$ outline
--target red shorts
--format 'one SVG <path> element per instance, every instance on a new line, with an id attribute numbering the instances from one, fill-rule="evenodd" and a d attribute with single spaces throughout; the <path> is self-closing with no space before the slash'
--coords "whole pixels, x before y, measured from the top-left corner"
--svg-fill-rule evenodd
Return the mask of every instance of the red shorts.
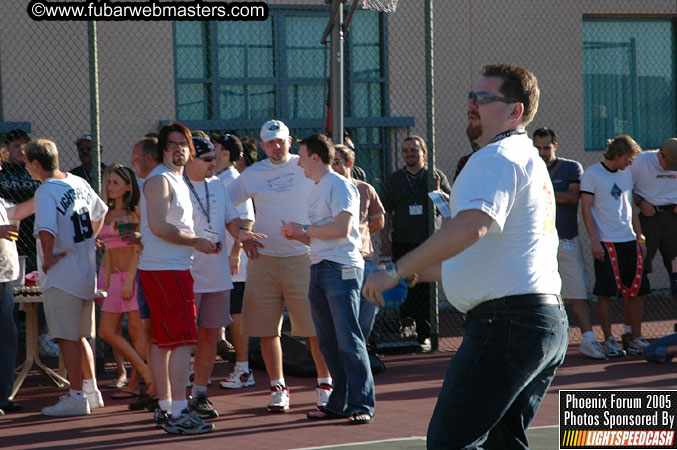
<path id="1" fill-rule="evenodd" d="M 153 271 L 139 270 L 140 283 L 150 308 L 150 316 L 153 339 L 153 344 L 161 348 L 170 348 L 197 344 L 196 308 L 193 290 L 193 281 L 189 270 L 179 271 L 168 270 L 164 271 Z"/>

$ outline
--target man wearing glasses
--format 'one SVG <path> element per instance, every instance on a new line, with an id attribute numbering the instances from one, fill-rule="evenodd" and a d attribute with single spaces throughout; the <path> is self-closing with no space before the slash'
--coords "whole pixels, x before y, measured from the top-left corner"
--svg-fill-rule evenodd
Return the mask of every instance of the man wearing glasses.
<path id="1" fill-rule="evenodd" d="M 427 449 L 474 448 L 528 448 L 526 432 L 566 352 L 568 336 L 567 316 L 559 296 L 561 283 L 557 269 L 558 236 L 555 226 L 555 198 L 547 169 L 524 130 L 532 120 L 538 107 L 539 89 L 535 76 L 526 69 L 511 64 L 485 65 L 467 100 L 467 135 L 477 150 L 471 157 L 452 188 L 450 203 L 453 218 L 421 245 L 366 281 L 363 291 L 369 299 L 382 303 L 382 291 L 394 287 L 401 279 L 426 281 L 441 280 L 448 299 L 457 309 L 466 314 L 463 342 L 449 365 L 428 430 Z"/>
<path id="2" fill-rule="evenodd" d="M 216 243 L 217 253 L 208 254 L 196 253 L 191 267 L 197 311 L 197 322 L 198 344 L 195 356 L 195 378 L 191 394 L 190 407 L 204 419 L 218 417 L 218 413 L 212 406 L 206 395 L 208 382 L 215 360 L 220 328 L 230 325 L 232 320 L 230 314 L 230 292 L 233 288 L 228 262 L 229 256 L 227 252 L 221 251 L 226 237 L 226 230 L 236 239 L 246 240 L 253 238 L 249 231 L 241 229 L 239 213 L 228 196 L 221 180 L 213 175 L 216 156 L 214 145 L 206 139 L 193 138 L 196 156 L 185 165 L 184 180 L 189 189 L 193 208 L 194 231 L 196 235 L 209 239 Z M 254 235 L 258 238 L 265 238 L 265 235 Z"/>
<path id="3" fill-rule="evenodd" d="M 652 272 L 652 262 L 657 250 L 660 250 L 664 265 L 670 277 L 672 297 L 677 299 L 677 236 L 677 171 L 677 138 L 670 138 L 663 142 L 659 150 L 641 152 L 635 159 L 630 169 L 634 185 L 634 202 L 640 209 L 639 215 L 641 226 L 646 238 L 647 253 L 644 263 L 644 269 L 646 273 Z"/>
<path id="4" fill-rule="evenodd" d="M 172 123 L 163 127 L 158 137 L 158 147 L 163 162 L 150 172 L 144 184 L 144 194 L 141 199 L 141 240 L 143 247 L 139 263 L 139 280 L 149 306 L 153 343 L 150 355 L 151 372 L 159 406 L 155 413 L 156 424 L 172 434 L 200 434 L 212 431 L 215 425 L 203 421 L 199 415 L 189 409 L 185 391 L 186 381 L 188 377 L 192 346 L 197 344 L 196 312 L 192 278 L 190 274 L 194 250 L 207 254 L 218 253 L 216 240 L 198 236 L 194 231 L 193 210 L 189 189 L 183 178 L 184 168 L 194 152 L 191 133 L 182 123 Z"/>
<path id="5" fill-rule="evenodd" d="M 428 217 L 428 209 L 432 204 L 428 196 L 429 191 L 435 190 L 435 186 L 428 186 L 427 149 L 425 141 L 419 136 L 411 135 L 402 142 L 402 156 L 405 166 L 391 174 L 384 184 L 383 205 L 387 213 L 386 223 L 390 223 L 391 227 L 390 239 L 391 247 L 390 252 L 386 245 L 382 250 L 382 254 L 387 255 L 391 253 L 395 261 L 421 244 L 437 229 L 441 226 L 442 217 L 438 210 L 435 214 L 435 230 L 429 230 Z M 429 287 L 429 283 L 421 283 L 409 289 L 406 301 L 400 308 L 400 315 L 402 319 L 412 318 L 415 322 L 417 338 L 420 351 L 427 352 L 432 350 L 431 338 Z M 435 176 L 439 181 L 439 187 L 445 194 L 449 194 L 450 186 L 446 176 L 439 169 L 435 169 Z"/>

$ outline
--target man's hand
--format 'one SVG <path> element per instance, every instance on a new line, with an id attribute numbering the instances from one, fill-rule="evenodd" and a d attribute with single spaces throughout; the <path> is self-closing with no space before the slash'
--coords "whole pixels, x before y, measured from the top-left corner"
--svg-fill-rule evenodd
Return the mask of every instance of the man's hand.
<path id="1" fill-rule="evenodd" d="M 66 256 L 66 252 L 64 252 L 59 254 L 53 255 L 48 256 L 50 257 L 45 257 L 45 258 L 42 265 L 42 271 L 46 274 L 50 268 L 56 264 L 59 260 Z"/>
<path id="2" fill-rule="evenodd" d="M 647 247 L 645 242 L 640 242 L 638 243 L 642 256 L 642 257 L 646 257 L 647 253 Z"/>
<path id="3" fill-rule="evenodd" d="M 288 222 L 281 227 L 280 232 L 286 239 L 291 240 L 298 239 L 304 235 L 303 230 L 303 225 L 293 222 Z"/>
<path id="4" fill-rule="evenodd" d="M 240 229 L 238 233 L 238 240 L 243 243 L 247 241 L 253 240 L 264 239 L 268 237 L 266 234 L 261 233 L 257 233 L 244 229 Z"/>
<path id="5" fill-rule="evenodd" d="M 254 240 L 250 240 L 242 242 L 242 247 L 249 259 L 256 259 L 258 256 L 258 252 L 257 248 L 264 248 L 264 245 L 258 241 Z"/>
<path id="6" fill-rule="evenodd" d="M 371 274 L 364 283 L 362 291 L 363 294 L 367 299 L 380 306 L 384 306 L 385 303 L 381 292 L 394 288 L 397 284 L 396 280 L 382 271 L 379 271 Z"/>
<path id="7" fill-rule="evenodd" d="M 646 217 L 654 216 L 656 213 L 654 206 L 646 200 L 642 199 L 638 206 L 639 206 L 640 210 L 641 213 Z"/>
<path id="8" fill-rule="evenodd" d="M 0 239 L 6 239 L 12 241 L 17 241 L 19 236 L 18 228 L 14 225 L 0 225 Z"/>
<path id="9" fill-rule="evenodd" d="M 604 261 L 604 257 L 605 255 L 604 250 L 600 242 L 591 242 L 591 252 L 593 257 L 598 260 L 602 262 Z"/>
<path id="10" fill-rule="evenodd" d="M 208 239 L 199 237 L 196 237 L 192 245 L 194 249 L 202 253 L 209 254 L 214 254 L 219 252 L 218 246 L 215 243 Z"/>

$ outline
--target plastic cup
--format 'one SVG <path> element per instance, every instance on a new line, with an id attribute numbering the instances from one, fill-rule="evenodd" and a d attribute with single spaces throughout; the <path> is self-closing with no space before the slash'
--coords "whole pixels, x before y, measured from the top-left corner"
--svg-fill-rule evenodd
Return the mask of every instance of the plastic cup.
<path id="1" fill-rule="evenodd" d="M 407 297 L 408 289 L 405 280 L 401 280 L 395 287 L 388 290 L 381 292 L 385 303 L 383 309 L 386 310 L 393 310 L 399 308 L 403 304 Z"/>

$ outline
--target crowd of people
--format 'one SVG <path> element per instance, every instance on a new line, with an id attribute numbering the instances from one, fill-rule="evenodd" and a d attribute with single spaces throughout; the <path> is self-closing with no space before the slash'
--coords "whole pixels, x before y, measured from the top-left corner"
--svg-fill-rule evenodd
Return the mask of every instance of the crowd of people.
<path id="1" fill-rule="evenodd" d="M 298 141 L 298 155 L 291 154 L 292 137 L 285 123 L 273 119 L 262 124 L 258 143 L 267 157 L 258 163 L 256 142 L 230 134 L 208 134 L 174 122 L 138 140 L 131 151 L 131 165 L 103 165 L 102 197 L 94 192 L 90 134 L 75 141 L 82 165 L 69 172 L 62 171 L 56 143 L 17 131 L 6 135 L 2 177 L 13 177 L 15 196 L 0 192 L 0 331 L 0 354 L 5 361 L 16 361 L 17 336 L 10 283 L 18 277 L 17 237 L 36 236 L 36 249 L 18 247 L 18 253 L 38 255 L 26 270 L 38 269 L 50 339 L 57 341 L 68 375 L 69 393 L 41 411 L 46 416 L 80 416 L 105 405 L 95 377 L 93 352 L 88 339 L 95 336 L 94 295 L 98 287 L 108 295 L 98 301 L 101 311 L 98 335 L 113 348 L 120 370 L 115 398 L 135 398 L 129 408 L 153 410 L 155 425 L 172 434 L 203 434 L 215 429 L 208 419 L 219 416 L 207 394 L 218 346 L 229 326 L 235 350 L 235 368 L 220 386 L 231 390 L 255 385 L 248 359 L 248 338 L 258 336 L 270 388 L 269 413 L 283 413 L 290 409 L 290 392 L 284 376 L 281 330 L 286 307 L 294 336 L 306 336 L 317 374 L 316 408 L 306 414 L 309 420 L 344 420 L 351 424 L 369 424 L 375 415 L 375 389 L 366 345 L 384 292 L 405 280 L 409 288 L 400 316 L 412 319 L 421 351 L 432 350 L 428 282 L 441 281 L 450 302 L 466 316 L 463 343 L 450 363 L 428 431 L 428 448 L 485 445 L 490 448 L 525 446 L 527 428 L 565 355 L 569 324 L 562 300 L 570 303 L 584 338 L 578 350 L 594 359 L 642 353 L 649 344 L 642 335 L 642 297 L 651 291 L 646 276 L 659 249 L 677 296 L 677 138 L 667 139 L 657 151 L 643 151 L 629 135 L 610 140 L 602 162 L 583 169 L 579 162 L 558 157 L 558 135 L 544 127 L 527 136 L 526 129 L 539 107 L 537 78 L 525 68 L 504 64 L 484 67 L 468 98 L 468 135 L 474 152 L 461 160 L 452 186 L 443 172 L 428 173 L 426 143 L 420 136 L 407 136 L 401 147 L 404 166 L 386 178 L 382 199 L 355 166 L 355 150 L 319 134 Z M 584 261 L 577 223 L 579 201 L 594 260 L 597 315 L 605 338 L 600 344 L 592 331 Z M 610 297 L 623 297 L 625 329 L 620 345 L 611 332 Z M 20 407 L 10 400 L 14 366 L 0 373 L 0 408 L 10 413 Z M 429 226 L 430 190 L 439 191 L 450 203 L 452 218 L 444 223 L 438 210 Z M 379 272 L 371 235 L 382 232 L 383 253 L 394 260 Z M 123 315 L 127 315 L 130 342 L 122 333 Z M 127 380 L 124 359 L 132 364 L 132 375 Z M 184 390 L 193 370 L 189 397 Z M 21 229 L 9 222 L 22 219 Z"/>

